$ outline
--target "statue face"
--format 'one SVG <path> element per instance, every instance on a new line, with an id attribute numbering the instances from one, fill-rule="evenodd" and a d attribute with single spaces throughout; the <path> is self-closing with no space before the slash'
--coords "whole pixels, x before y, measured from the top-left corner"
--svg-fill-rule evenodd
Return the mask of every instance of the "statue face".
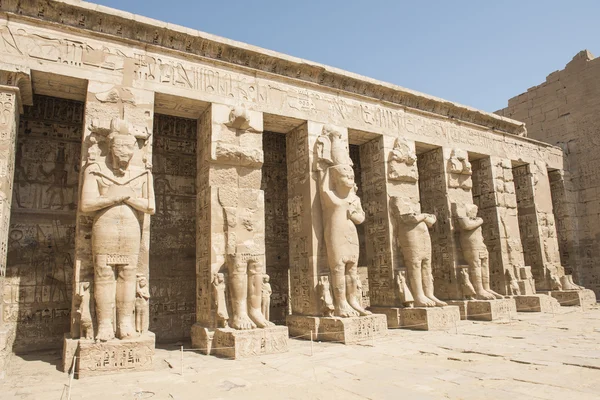
<path id="1" fill-rule="evenodd" d="M 334 170 L 337 176 L 336 183 L 344 187 L 349 188 L 354 188 L 355 184 L 354 175 L 354 171 L 350 165 L 342 165 L 332 169 Z"/>
<path id="2" fill-rule="evenodd" d="M 268 275 L 264 275 L 263 278 L 263 282 L 268 283 L 270 281 L 270 277 Z"/>
<path id="3" fill-rule="evenodd" d="M 140 278 L 139 281 L 139 286 L 141 287 L 145 287 L 147 285 L 147 281 L 146 278 Z"/>
<path id="4" fill-rule="evenodd" d="M 110 151 L 112 158 L 113 163 L 113 167 L 123 172 L 128 168 L 130 160 L 132 159 L 134 153 L 136 141 L 135 137 L 128 135 L 123 135 L 117 134 L 110 139 Z"/>

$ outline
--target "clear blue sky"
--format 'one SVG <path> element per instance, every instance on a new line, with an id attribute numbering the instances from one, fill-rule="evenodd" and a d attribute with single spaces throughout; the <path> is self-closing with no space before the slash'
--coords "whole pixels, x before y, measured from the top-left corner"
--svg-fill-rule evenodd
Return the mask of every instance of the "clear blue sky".
<path id="1" fill-rule="evenodd" d="M 96 0 L 97 3 L 173 23 L 336 67 L 485 110 L 492 111 L 505 107 L 508 99 L 543 81 L 548 74 L 563 67 L 580 50 L 587 49 L 600 57 L 600 0 L 509 0 L 499 1 L 477 0 L 436 1 L 372 0 L 133 0 Z"/>

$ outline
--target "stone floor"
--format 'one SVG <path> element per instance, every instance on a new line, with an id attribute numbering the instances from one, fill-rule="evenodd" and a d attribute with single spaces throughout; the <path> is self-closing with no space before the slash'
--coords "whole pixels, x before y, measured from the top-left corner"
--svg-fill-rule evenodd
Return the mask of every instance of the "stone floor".
<path id="1" fill-rule="evenodd" d="M 328 343 L 314 343 L 312 357 L 310 342 L 291 340 L 289 353 L 235 361 L 200 355 L 191 351 L 184 352 L 182 377 L 179 349 L 175 346 L 157 349 L 154 371 L 88 378 L 73 381 L 71 399 L 177 399 L 340 399 L 482 399 L 600 399 L 600 305 L 583 310 L 576 307 L 563 307 L 556 315 L 519 313 L 510 323 L 461 321 L 457 328 L 447 332 L 428 332 L 392 330 L 386 338 L 351 346 Z M 66 399 L 67 375 L 56 370 L 60 355 L 57 351 L 13 357 L 10 373 L 0 384 L 0 399 Z"/>

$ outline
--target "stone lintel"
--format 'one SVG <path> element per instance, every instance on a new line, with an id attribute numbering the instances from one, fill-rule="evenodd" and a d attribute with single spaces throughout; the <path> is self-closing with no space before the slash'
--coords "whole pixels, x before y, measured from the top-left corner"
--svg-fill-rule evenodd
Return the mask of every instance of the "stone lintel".
<path id="1" fill-rule="evenodd" d="M 554 298 L 550 296 L 542 294 L 537 294 L 533 295 L 524 295 L 512 296 L 515 300 L 518 313 L 519 312 L 535 312 L 550 313 L 554 314 L 560 307 L 559 302 Z"/>
<path id="2" fill-rule="evenodd" d="M 540 293 L 545 293 L 551 296 L 556 299 L 561 306 L 575 306 L 588 307 L 592 305 L 596 304 L 596 297 L 595 292 L 589 289 L 585 289 L 581 290 L 563 290 L 559 291 L 537 292 Z"/>
<path id="3" fill-rule="evenodd" d="M 504 298 L 506 299 L 486 300 L 456 300 L 448 301 L 449 305 L 459 306 L 461 314 L 461 319 L 485 321 L 510 320 L 517 313 L 516 303 L 513 298 Z"/>
<path id="4" fill-rule="evenodd" d="M 151 331 L 139 337 L 124 340 L 114 339 L 107 342 L 96 342 L 95 340 L 75 339 L 65 336 L 63 350 L 63 370 L 68 373 L 73 365 L 73 356 L 77 357 L 75 363 L 75 378 L 82 378 L 90 376 L 127 372 L 153 370 L 153 361 L 155 341 L 155 336 Z"/>
<path id="5" fill-rule="evenodd" d="M 229 328 L 217 328 L 214 332 L 210 353 L 216 356 L 237 359 L 269 354 L 283 353 L 288 351 L 288 342 L 289 332 L 287 327 L 283 326 L 274 326 L 262 329 L 240 330 Z"/>
<path id="6" fill-rule="evenodd" d="M 426 307 L 409 308 L 387 307 L 371 307 L 370 310 L 376 313 L 386 315 L 388 324 L 388 328 L 398 328 L 433 331 L 437 330 L 441 331 L 455 328 L 461 317 L 460 309 L 456 306 L 448 306 L 444 307 Z"/>
<path id="7" fill-rule="evenodd" d="M 290 330 L 291 337 L 301 339 L 310 340 L 312 331 L 314 340 L 352 344 L 367 340 L 375 339 L 383 337 L 387 335 L 387 315 L 379 314 L 365 316 L 348 318 L 328 317 L 322 317 L 291 315 L 287 317 L 287 324 Z"/>

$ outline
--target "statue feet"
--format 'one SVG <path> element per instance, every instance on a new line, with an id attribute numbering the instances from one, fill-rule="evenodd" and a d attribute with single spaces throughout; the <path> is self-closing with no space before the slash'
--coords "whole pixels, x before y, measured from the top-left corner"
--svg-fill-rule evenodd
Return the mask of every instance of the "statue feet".
<path id="1" fill-rule="evenodd" d="M 495 296 L 487 291 L 483 290 L 478 290 L 480 291 L 476 291 L 476 296 L 475 296 L 477 300 L 492 300 L 496 299 Z"/>
<path id="2" fill-rule="evenodd" d="M 111 320 L 106 322 L 99 322 L 98 328 L 98 332 L 96 336 L 96 340 L 102 341 L 105 342 L 115 338 L 113 328 Z"/>
<path id="3" fill-rule="evenodd" d="M 569 282 L 572 286 L 573 287 L 577 289 L 575 290 L 583 290 L 586 289 L 582 286 L 578 285 L 574 283 L 572 275 L 566 275 Z"/>
<path id="4" fill-rule="evenodd" d="M 344 300 L 340 302 L 339 306 L 335 307 L 334 314 L 335 316 L 344 318 L 349 317 L 355 317 L 359 316 L 359 312 L 352 308 L 348 302 Z"/>
<path id="5" fill-rule="evenodd" d="M 118 335 L 119 339 L 127 339 L 135 336 L 135 330 L 132 324 L 126 323 L 122 323 L 124 324 L 119 324 Z"/>
<path id="6" fill-rule="evenodd" d="M 414 296 L 414 306 L 417 307 L 432 307 L 436 306 L 436 304 L 433 300 L 429 298 L 424 295 L 416 295 L 418 296 Z"/>
<path id="7" fill-rule="evenodd" d="M 349 305 L 358 312 L 360 316 L 372 315 L 370 314 L 373 314 L 369 311 L 363 308 L 358 300 L 355 300 L 353 299 L 348 301 Z"/>
<path id="8" fill-rule="evenodd" d="M 258 328 L 266 328 L 264 327 L 274 326 L 274 323 L 271 322 L 266 319 L 262 313 L 260 309 L 253 309 L 251 308 L 248 313 L 251 320 L 255 323 Z"/>
<path id="9" fill-rule="evenodd" d="M 438 299 L 433 295 L 428 295 L 427 298 L 431 300 L 435 303 L 435 306 L 439 307 L 443 307 L 448 305 L 447 303 L 442 301 Z"/>
<path id="10" fill-rule="evenodd" d="M 503 299 L 506 298 L 502 295 L 490 289 L 486 289 L 487 292 L 492 295 L 497 299 Z"/>
<path id="11" fill-rule="evenodd" d="M 235 329 L 242 330 L 247 330 L 256 328 L 256 325 L 245 312 L 244 314 L 234 315 L 234 316 L 231 321 L 231 327 Z"/>

